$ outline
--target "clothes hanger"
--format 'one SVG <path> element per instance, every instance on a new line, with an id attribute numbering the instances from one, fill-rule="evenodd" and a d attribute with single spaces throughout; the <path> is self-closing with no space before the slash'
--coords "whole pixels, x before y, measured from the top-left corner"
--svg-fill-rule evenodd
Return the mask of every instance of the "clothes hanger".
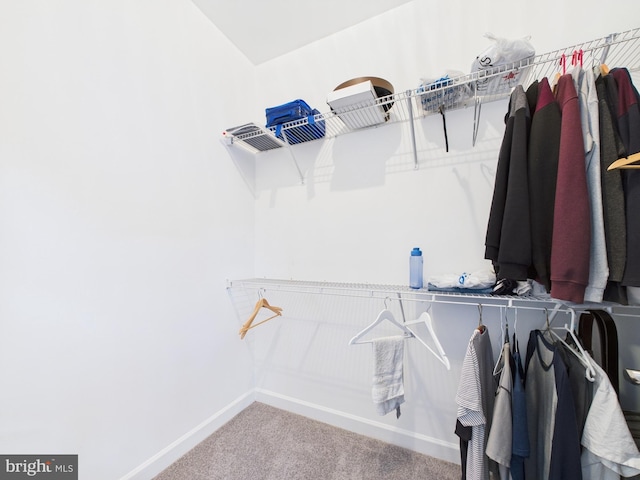
<path id="1" fill-rule="evenodd" d="M 479 129 L 481 111 L 482 103 L 482 97 L 478 96 L 476 91 L 474 99 L 474 114 L 473 125 L 472 142 L 472 146 L 475 146 Z"/>
<path id="2" fill-rule="evenodd" d="M 478 306 L 479 314 L 479 318 L 477 330 L 481 333 L 485 333 L 484 332 L 486 329 L 482 322 L 482 304 L 479 303 L 477 306 Z"/>
<path id="3" fill-rule="evenodd" d="M 384 321 L 388 321 L 402 330 L 405 338 L 410 338 L 416 336 L 405 325 L 397 321 L 390 310 L 387 307 L 385 298 L 385 307 L 378 315 L 374 322 L 358 333 L 349 341 L 349 345 L 373 343 L 373 341 L 366 341 L 360 340 L 364 335 L 373 329 Z"/>
<path id="4" fill-rule="evenodd" d="M 516 307 L 515 311 L 514 320 L 514 325 L 513 330 L 514 328 L 513 337 L 513 352 L 515 353 L 519 353 L 519 347 L 517 337 L 517 326 L 518 314 L 518 310 Z"/>
<path id="5" fill-rule="evenodd" d="M 505 305 L 504 324 L 504 329 L 502 329 L 502 339 L 499 357 L 496 362 L 493 371 L 493 375 L 495 376 L 500 374 L 504 366 L 504 362 L 509 360 L 504 358 L 503 351 L 504 353 L 504 345 L 509 343 L 508 319 L 507 316 L 507 308 Z"/>
<path id="6" fill-rule="evenodd" d="M 550 87 L 552 91 L 555 95 L 558 82 L 561 76 L 565 75 L 566 73 L 567 58 L 565 54 L 563 53 L 560 58 L 559 63 L 560 66 L 562 70 L 561 72 L 557 72 L 554 77 L 552 81 L 550 81 Z"/>
<path id="7" fill-rule="evenodd" d="M 640 162 L 640 152 L 638 152 L 633 154 L 626 157 L 621 158 L 613 162 L 607 169 L 607 171 L 618 169 L 635 169 L 640 168 L 640 164 L 635 162 Z"/>
<path id="8" fill-rule="evenodd" d="M 440 343 L 436 334 L 433 328 L 431 315 L 426 311 L 421 314 L 417 320 L 405 323 L 407 324 L 404 325 L 425 324 L 430 335 L 435 345 L 437 352 L 432 349 L 424 340 L 414 333 L 411 329 L 407 328 L 416 339 L 421 343 L 450 371 L 450 363 L 443 348 Z"/>
<path id="9" fill-rule="evenodd" d="M 580 50 L 574 50 L 572 54 L 572 60 L 571 62 L 572 66 L 578 66 L 583 67 L 583 51 L 582 49 Z"/>
<path id="10" fill-rule="evenodd" d="M 282 308 L 270 305 L 266 299 L 260 294 L 260 298 L 256 304 L 252 313 L 245 323 L 244 323 L 239 332 L 241 340 L 243 339 L 248 331 L 249 330 L 258 326 L 272 319 L 282 315 Z M 275 313 L 276 314 L 255 324 L 253 322 L 263 307 Z"/>
<path id="11" fill-rule="evenodd" d="M 566 323 L 563 327 L 551 327 L 550 324 L 548 315 L 548 311 L 545 307 L 547 330 L 549 334 L 562 344 L 573 354 L 578 358 L 585 368 L 585 376 L 589 381 L 594 382 L 595 380 L 595 370 L 592 364 L 589 356 L 585 351 L 582 346 L 574 331 L 576 311 L 571 308 L 568 309 L 571 315 L 571 323 L 568 327 Z M 560 330 L 568 332 L 578 350 L 578 352 L 561 337 L 553 330 Z"/>

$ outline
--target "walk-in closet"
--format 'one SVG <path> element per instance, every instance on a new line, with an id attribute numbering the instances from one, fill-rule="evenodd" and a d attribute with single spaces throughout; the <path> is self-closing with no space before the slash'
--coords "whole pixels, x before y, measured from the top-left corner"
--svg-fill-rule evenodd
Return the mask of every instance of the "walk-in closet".
<path id="1" fill-rule="evenodd" d="M 40 0 L 0 3 L 0 379 L 0 478 L 47 477 L 89 480 L 432 478 L 505 479 L 632 478 L 640 473 L 640 305 L 635 209 L 640 145 L 640 3 L 624 0 L 520 3 L 405 0 L 303 3 L 202 0 Z M 272 125 L 274 108 L 302 99 L 312 113 Z M 482 59 L 496 46 L 519 58 L 488 63 Z M 347 90 L 359 101 L 344 105 Z M 595 88 L 583 91 L 578 76 Z M 596 151 L 598 169 L 588 168 Z"/>

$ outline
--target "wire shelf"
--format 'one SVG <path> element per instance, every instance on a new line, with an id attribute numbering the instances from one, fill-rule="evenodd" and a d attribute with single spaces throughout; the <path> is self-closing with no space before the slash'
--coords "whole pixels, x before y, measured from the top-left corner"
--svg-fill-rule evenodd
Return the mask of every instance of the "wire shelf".
<path id="1" fill-rule="evenodd" d="M 246 279 L 227 280 L 227 290 L 231 292 L 235 290 L 260 292 L 266 294 L 270 292 L 282 292 L 294 294 L 346 297 L 362 299 L 375 299 L 389 301 L 425 302 L 431 304 L 441 304 L 475 306 L 481 310 L 485 307 L 489 307 L 527 310 L 545 312 L 551 321 L 558 313 L 571 314 L 573 318 L 577 312 L 583 312 L 590 309 L 605 310 L 612 314 L 640 318 L 640 305 L 623 305 L 610 302 L 578 304 L 553 298 L 547 294 L 538 296 L 496 295 L 481 293 L 471 293 L 432 291 L 426 288 L 414 289 L 404 285 L 353 283 L 273 279 L 267 278 L 249 278 Z"/>
<path id="2" fill-rule="evenodd" d="M 255 124 L 248 124 L 228 130 L 223 134 L 233 144 L 238 144 L 256 153 L 315 140 L 335 137 L 367 128 L 374 128 L 393 123 L 412 121 L 430 115 L 483 103 L 491 102 L 507 98 L 518 83 L 526 87 L 535 80 L 545 77 L 551 78 L 563 70 L 559 60 L 566 58 L 566 65 L 570 65 L 575 53 L 581 52 L 582 65 L 595 66 L 604 62 L 611 67 L 626 67 L 631 71 L 640 70 L 640 27 L 631 30 L 535 56 L 526 60 L 440 81 L 427 89 L 423 86 L 366 102 L 362 102 L 340 110 L 323 113 L 282 124 L 278 127 L 262 128 Z"/>
<path id="3" fill-rule="evenodd" d="M 354 283 L 328 282 L 258 278 L 227 280 L 227 288 L 232 289 L 238 288 L 258 290 L 266 292 L 274 291 L 303 294 L 332 295 L 362 298 L 395 299 L 423 301 L 433 302 L 437 300 L 450 300 L 454 303 L 479 303 L 498 306 L 512 305 L 516 302 L 543 302 L 555 305 L 560 302 L 547 296 L 540 296 L 494 295 L 483 293 L 468 293 L 433 291 L 426 288 L 414 289 L 405 285 Z"/>

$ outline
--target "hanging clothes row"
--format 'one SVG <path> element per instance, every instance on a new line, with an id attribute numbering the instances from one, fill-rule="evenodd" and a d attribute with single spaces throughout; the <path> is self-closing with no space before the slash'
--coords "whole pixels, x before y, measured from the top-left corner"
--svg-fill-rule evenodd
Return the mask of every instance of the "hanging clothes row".
<path id="1" fill-rule="evenodd" d="M 460 439 L 462 478 L 469 480 L 564 480 L 611 480 L 640 474 L 640 454 L 632 436 L 619 403 L 612 373 L 618 367 L 604 369 L 589 356 L 585 357 L 580 345 L 581 338 L 569 334 L 564 341 L 547 318 L 546 329 L 530 331 L 523 365 L 515 332 L 511 342 L 506 328 L 500 357 L 494 368 L 489 329 L 473 329 L 462 368 L 456 400 L 458 411 L 455 431 Z M 592 311 L 582 317 L 604 319 L 609 315 L 603 311 Z M 587 369 L 593 369 L 594 375 L 590 381 Z M 590 320 L 582 331 L 592 329 Z M 609 335 L 610 342 L 618 342 L 614 335 Z"/>
<path id="2" fill-rule="evenodd" d="M 512 92 L 505 121 L 505 131 L 499 155 L 485 242 L 485 258 L 492 261 L 498 280 L 522 281 L 532 279 L 540 283 L 553 298 L 579 303 L 609 300 L 627 304 L 626 293 L 627 287 L 640 287 L 640 216 L 631 214 L 640 207 L 640 171 L 629 169 L 630 158 L 622 171 L 618 168 L 608 169 L 618 160 L 640 152 L 640 98 L 627 68 L 583 67 L 577 60 L 574 65 L 551 81 L 547 77 L 534 81 L 526 90 L 520 84 Z"/>

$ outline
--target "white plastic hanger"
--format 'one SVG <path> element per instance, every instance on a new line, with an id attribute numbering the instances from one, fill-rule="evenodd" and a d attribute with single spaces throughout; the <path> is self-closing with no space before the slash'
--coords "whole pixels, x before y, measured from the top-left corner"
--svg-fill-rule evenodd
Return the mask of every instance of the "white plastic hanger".
<path id="1" fill-rule="evenodd" d="M 349 345 L 373 343 L 371 340 L 361 340 L 361 338 L 377 326 L 384 321 L 388 321 L 403 331 L 405 338 L 415 338 L 421 343 L 449 370 L 450 368 L 450 363 L 433 329 L 431 317 L 427 311 L 423 312 L 417 320 L 411 322 L 403 323 L 397 321 L 390 310 L 387 309 L 385 300 L 385 308 L 380 312 L 375 321 L 353 337 L 349 342 Z M 409 325 L 420 324 L 424 323 L 433 341 L 438 352 L 434 351 L 428 344 L 407 327 Z"/>
<path id="2" fill-rule="evenodd" d="M 440 343 L 436 334 L 433 328 L 431 316 L 426 311 L 421 314 L 417 320 L 405 323 L 406 325 L 425 324 L 430 335 L 437 350 L 437 352 L 432 349 L 429 345 L 412 331 L 407 328 L 417 340 L 421 343 L 450 371 L 450 363 L 443 348 Z"/>
<path id="3" fill-rule="evenodd" d="M 367 341 L 360 340 L 363 336 L 380 324 L 384 321 L 388 321 L 402 330 L 404 333 L 405 338 L 414 337 L 414 334 L 403 324 L 397 321 L 390 310 L 389 310 L 385 307 L 378 315 L 375 321 L 353 337 L 349 342 L 349 345 L 373 343 L 371 340 Z"/>
<path id="4" fill-rule="evenodd" d="M 501 373 L 504 366 L 504 362 L 509 360 L 503 358 L 504 346 L 505 344 L 509 344 L 509 332 L 508 328 L 507 307 L 505 307 L 504 324 L 501 329 L 502 331 L 502 338 L 500 352 L 499 356 L 495 364 L 493 371 L 493 375 L 496 376 Z"/>
<path id="5" fill-rule="evenodd" d="M 581 344 L 574 331 L 576 313 L 574 309 L 570 308 L 568 309 L 571 315 L 571 323 L 569 327 L 566 323 L 563 327 L 551 327 L 549 321 L 548 312 L 545 307 L 547 330 L 554 338 L 565 346 L 572 353 L 579 359 L 585 368 L 585 375 L 588 380 L 594 382 L 596 377 L 595 370 L 591 362 L 590 356 L 586 353 Z M 578 351 L 567 343 L 564 339 L 559 336 L 554 330 L 560 330 L 568 332 L 572 339 Z"/>

